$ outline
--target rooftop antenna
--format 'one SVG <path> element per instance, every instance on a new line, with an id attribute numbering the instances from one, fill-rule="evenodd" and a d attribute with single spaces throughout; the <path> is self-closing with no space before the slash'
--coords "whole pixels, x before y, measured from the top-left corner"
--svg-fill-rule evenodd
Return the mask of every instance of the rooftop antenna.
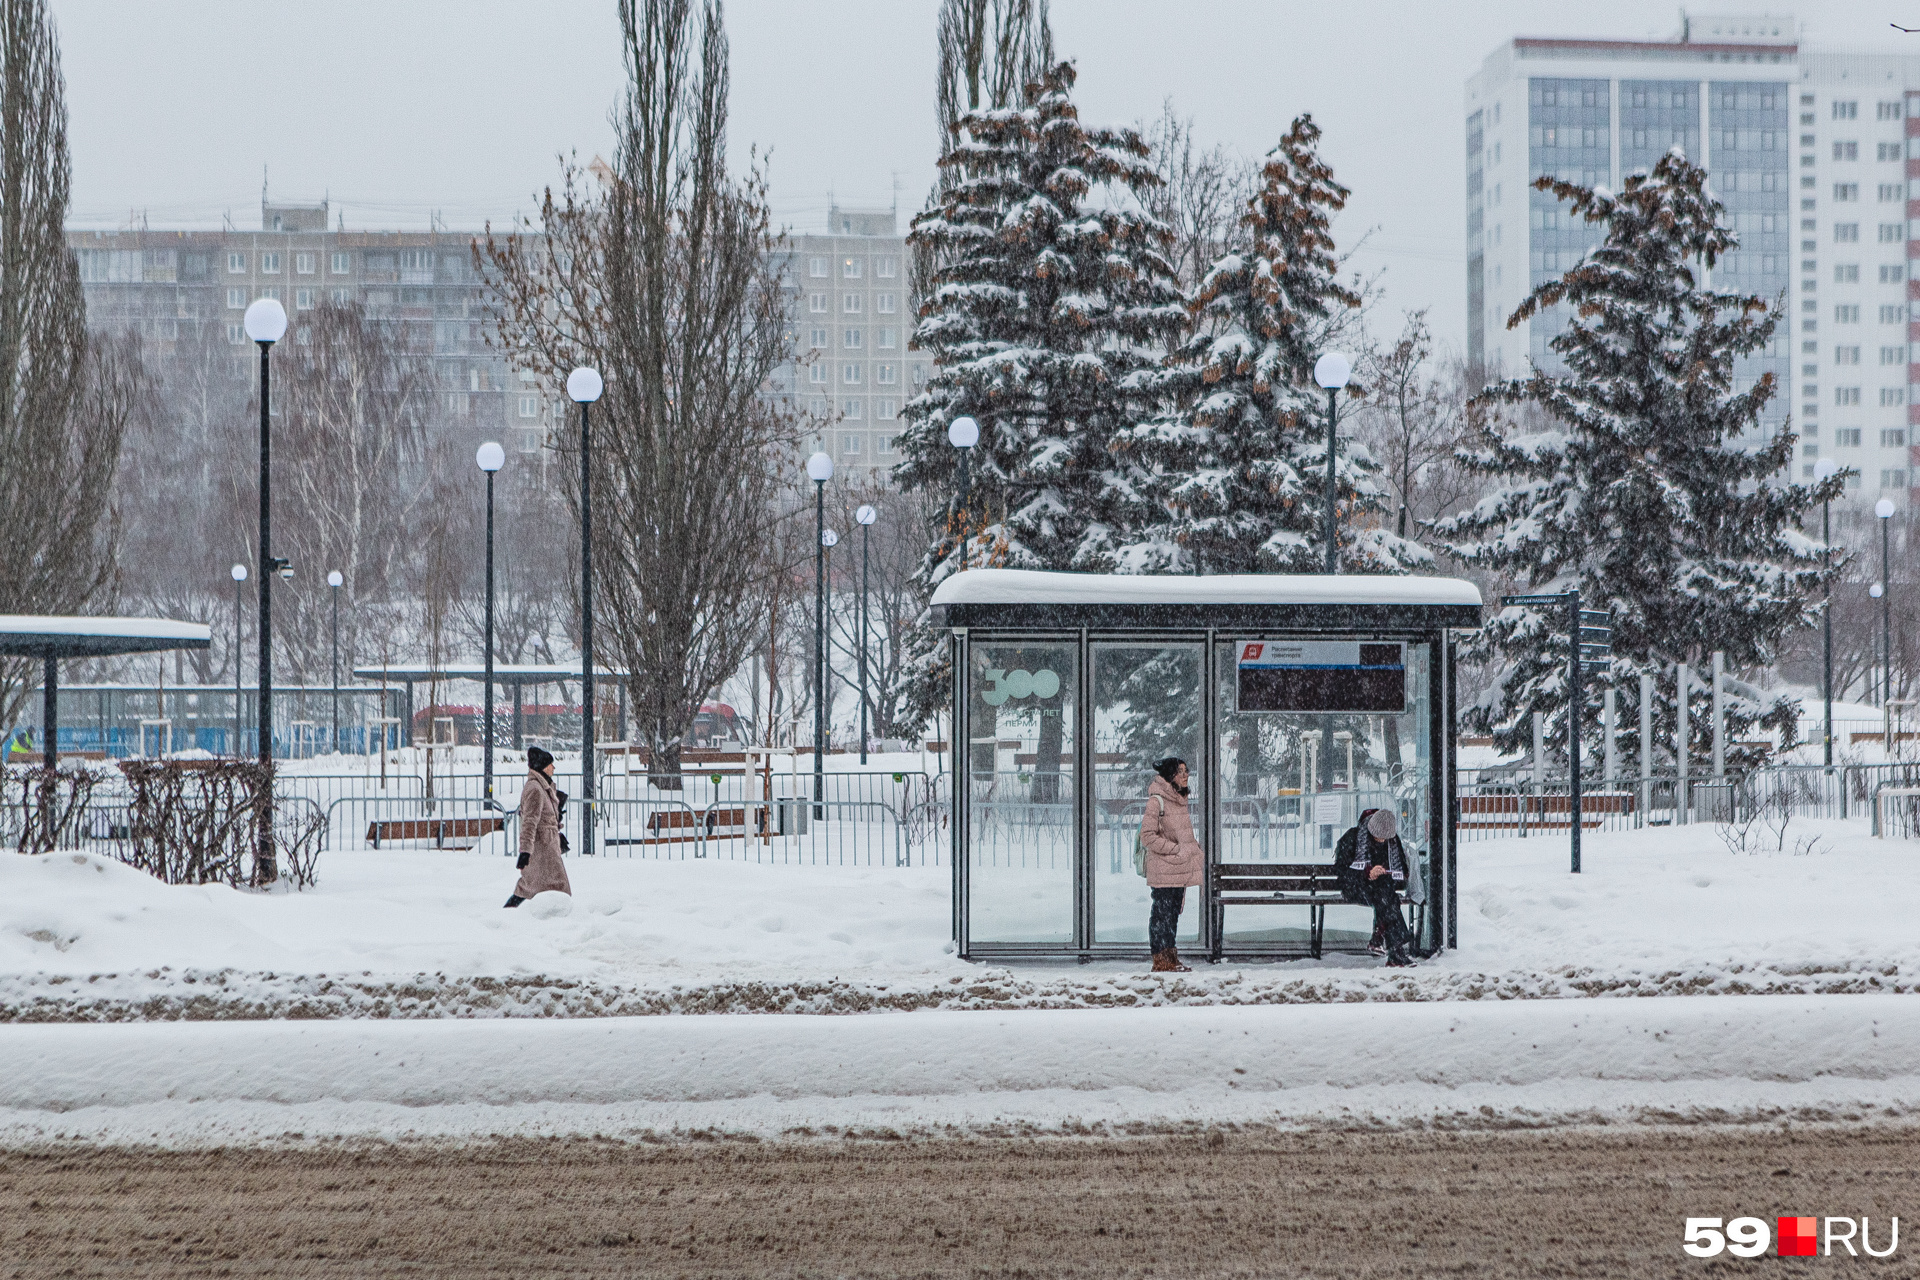
<path id="1" fill-rule="evenodd" d="M 341 210 L 337 212 L 337 231 L 344 233 L 344 212 Z"/>
<path id="2" fill-rule="evenodd" d="M 268 168 L 267 164 L 263 163 L 263 171 L 262 204 L 265 205 L 268 201 Z"/>
<path id="3" fill-rule="evenodd" d="M 898 206 L 898 196 L 901 184 L 898 170 L 892 172 L 892 211 L 897 218 Z"/>

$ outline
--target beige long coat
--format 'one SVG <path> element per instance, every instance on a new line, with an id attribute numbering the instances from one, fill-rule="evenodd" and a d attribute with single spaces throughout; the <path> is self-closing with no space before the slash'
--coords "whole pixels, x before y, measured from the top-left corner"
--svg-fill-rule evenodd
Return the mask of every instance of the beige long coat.
<path id="1" fill-rule="evenodd" d="M 524 900 L 551 889 L 571 895 L 570 883 L 563 864 L 560 841 L 558 796 L 553 782 L 542 773 L 530 770 L 523 788 L 518 811 L 518 850 L 530 857 L 513 892 Z"/>
<path id="2" fill-rule="evenodd" d="M 1150 784 L 1142 830 L 1143 842 L 1146 849 L 1146 880 L 1151 888 L 1198 886 L 1204 881 L 1204 853 L 1194 834 L 1188 798 L 1157 774 Z"/>

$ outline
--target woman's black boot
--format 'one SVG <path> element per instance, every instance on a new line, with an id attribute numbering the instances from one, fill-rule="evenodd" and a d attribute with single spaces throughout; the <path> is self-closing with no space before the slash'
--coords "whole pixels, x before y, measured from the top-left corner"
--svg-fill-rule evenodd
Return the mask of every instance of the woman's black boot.
<path id="1" fill-rule="evenodd" d="M 520 905 L 526 900 L 516 894 L 509 897 L 503 906 L 506 908 L 514 908 Z"/>

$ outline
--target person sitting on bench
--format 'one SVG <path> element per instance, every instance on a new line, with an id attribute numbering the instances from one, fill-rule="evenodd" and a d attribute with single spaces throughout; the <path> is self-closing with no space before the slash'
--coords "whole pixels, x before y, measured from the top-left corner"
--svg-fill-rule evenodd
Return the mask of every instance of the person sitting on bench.
<path id="1" fill-rule="evenodd" d="M 1374 908 L 1375 937 L 1385 942 L 1388 967 L 1405 967 L 1414 964 L 1409 952 L 1412 939 L 1400 911 L 1399 891 L 1407 887 L 1409 866 L 1403 843 L 1397 835 L 1397 823 L 1393 810 L 1381 807 L 1361 814 L 1361 823 L 1343 835 L 1336 846 L 1336 863 L 1339 867 L 1343 899 L 1349 902 Z"/>

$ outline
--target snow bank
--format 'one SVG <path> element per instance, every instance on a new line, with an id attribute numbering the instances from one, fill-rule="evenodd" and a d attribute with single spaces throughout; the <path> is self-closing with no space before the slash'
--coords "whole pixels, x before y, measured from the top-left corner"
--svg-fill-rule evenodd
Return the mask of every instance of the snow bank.
<path id="1" fill-rule="evenodd" d="M 1003 1131 L 1010 1125 L 1067 1131 L 1201 1123 L 1499 1125 L 1610 1121 L 1897 1117 L 1920 1113 L 1920 1001 L 1883 997 L 1505 1003 L 900 1015 L 864 1018 L 756 1017 L 487 1022 L 194 1023 L 17 1027 L 7 1031 L 0 1083 L 0 1144 L 54 1139 L 204 1144 L 295 1135 L 396 1137 L 550 1133 L 635 1134 Z"/>
<path id="2" fill-rule="evenodd" d="M 1788 840 L 1819 833 L 1823 852 L 1730 854 L 1711 825 L 1588 836 L 1582 876 L 1568 875 L 1565 835 L 1464 843 L 1460 854 L 1459 948 L 1413 970 L 1384 970 L 1370 957 L 1199 967 L 1187 976 L 1148 975 L 1139 963 L 1011 966 L 960 962 L 951 952 L 948 869 L 569 858 L 574 897 L 564 917 L 500 909 L 516 878 L 511 858 L 422 850 L 326 854 L 316 891 L 264 895 L 217 886 L 169 887 L 112 861 L 63 853 L 34 859 L 0 854 L 0 1021 L 301 1017 L 534 1017 L 767 1012 L 810 1013 L 1720 994 L 1829 994 L 1920 991 L 1920 845 L 1872 840 L 1862 824 L 1795 821 Z M 1330 908 L 1331 927 L 1346 928 L 1365 918 L 1359 908 Z"/>

